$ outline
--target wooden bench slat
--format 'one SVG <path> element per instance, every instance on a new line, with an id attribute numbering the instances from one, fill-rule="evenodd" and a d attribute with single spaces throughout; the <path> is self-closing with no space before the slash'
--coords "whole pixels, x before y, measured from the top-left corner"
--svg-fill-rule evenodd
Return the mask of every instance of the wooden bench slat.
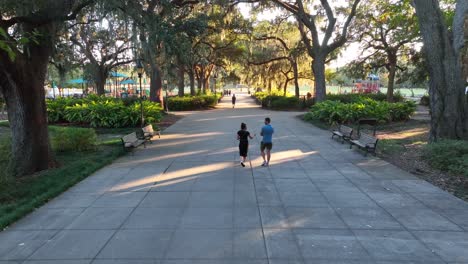
<path id="1" fill-rule="evenodd" d="M 345 140 L 347 140 L 351 139 L 353 131 L 353 128 L 347 126 L 341 125 L 340 125 L 338 129 L 333 131 L 332 138 L 336 135 L 337 136 L 342 139 L 342 142 L 343 144 Z"/>
<path id="2" fill-rule="evenodd" d="M 378 141 L 378 138 L 362 133 L 361 132 L 360 138 L 355 140 L 351 140 L 350 143 L 350 147 L 351 149 L 353 145 L 357 145 L 358 147 L 366 150 L 365 156 L 366 155 L 367 157 L 367 153 L 370 151 L 371 151 L 375 154 L 376 149 Z"/>
<path id="3" fill-rule="evenodd" d="M 160 139 L 160 131 L 158 130 L 155 131 L 153 128 L 154 127 L 150 124 L 142 128 L 141 130 L 143 134 L 143 138 L 151 143 L 153 142 L 151 140 L 153 136 L 158 135 Z"/>
<path id="4" fill-rule="evenodd" d="M 121 138 L 123 145 L 124 149 L 126 150 L 135 148 L 143 144 L 146 148 L 145 142 L 147 141 L 139 139 L 138 138 L 135 131 L 131 133 L 126 135 Z"/>

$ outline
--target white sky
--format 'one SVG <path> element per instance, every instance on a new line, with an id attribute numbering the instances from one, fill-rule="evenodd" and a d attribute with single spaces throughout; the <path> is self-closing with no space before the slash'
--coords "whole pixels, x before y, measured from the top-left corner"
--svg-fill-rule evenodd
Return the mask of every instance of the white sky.
<path id="1" fill-rule="evenodd" d="M 329 66 L 334 69 L 340 67 L 344 66 L 355 59 L 357 59 L 361 53 L 360 47 L 358 43 L 351 43 L 342 53 L 336 60 L 330 62 Z M 272 20 L 280 12 L 276 11 L 265 12 L 261 13 L 257 16 L 258 20 Z M 240 11 L 244 17 L 250 17 L 250 9 L 251 11 L 250 5 L 252 4 L 244 3 L 239 4 Z"/>

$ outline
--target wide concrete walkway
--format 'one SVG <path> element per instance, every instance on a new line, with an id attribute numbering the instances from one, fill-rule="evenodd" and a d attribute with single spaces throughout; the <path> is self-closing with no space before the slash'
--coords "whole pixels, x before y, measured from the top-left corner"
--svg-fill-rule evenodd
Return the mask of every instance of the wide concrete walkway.
<path id="1" fill-rule="evenodd" d="M 190 113 L 183 119 L 165 131 L 161 138 L 145 149 L 138 149 L 134 156 L 129 155 L 106 167 L 0 234 L 0 263 L 80 263 L 237 264 L 304 264 L 321 263 L 334 264 L 353 263 L 357 264 L 424 263 L 468 263 L 468 204 L 437 188 L 379 159 L 365 158 L 358 152 L 330 139 L 331 134 L 298 120 L 294 112 L 270 112 L 257 108 L 246 95 L 238 95 L 238 104 L 234 110 L 230 105 L 230 98 L 225 99 L 218 110 Z M 252 160 L 248 167 L 242 168 L 238 163 L 236 134 L 241 122 L 246 122 L 251 133 L 258 133 L 265 116 L 270 116 L 275 129 L 272 165 L 268 168 L 260 167 L 258 137 L 251 142 L 250 151 Z"/>

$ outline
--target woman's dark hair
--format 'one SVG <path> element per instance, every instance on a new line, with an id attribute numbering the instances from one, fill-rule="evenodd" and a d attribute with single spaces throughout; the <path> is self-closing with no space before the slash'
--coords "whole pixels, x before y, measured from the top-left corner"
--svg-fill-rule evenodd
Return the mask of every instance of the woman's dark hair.
<path id="1" fill-rule="evenodd" d="M 241 123 L 241 128 L 242 130 L 247 128 L 246 124 L 245 123 Z"/>

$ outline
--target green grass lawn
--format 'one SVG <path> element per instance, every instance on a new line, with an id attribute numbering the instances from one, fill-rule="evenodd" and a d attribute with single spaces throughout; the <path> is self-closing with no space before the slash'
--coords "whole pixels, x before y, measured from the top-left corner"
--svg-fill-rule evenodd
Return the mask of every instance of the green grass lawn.
<path id="1" fill-rule="evenodd" d="M 4 228 L 63 192 L 90 175 L 97 170 L 108 164 L 124 153 L 120 142 L 119 135 L 109 137 L 108 133 L 113 131 L 106 130 L 106 135 L 98 135 L 98 145 L 95 151 L 77 152 L 56 152 L 56 158 L 60 166 L 57 168 L 44 171 L 32 176 L 16 179 L 6 175 L 6 170 L 2 170 L 0 177 L 0 230 Z M 10 135 L 7 122 L 0 124 L 0 168 L 7 168 L 10 149 Z M 125 132 L 120 130 L 115 132 Z"/>

